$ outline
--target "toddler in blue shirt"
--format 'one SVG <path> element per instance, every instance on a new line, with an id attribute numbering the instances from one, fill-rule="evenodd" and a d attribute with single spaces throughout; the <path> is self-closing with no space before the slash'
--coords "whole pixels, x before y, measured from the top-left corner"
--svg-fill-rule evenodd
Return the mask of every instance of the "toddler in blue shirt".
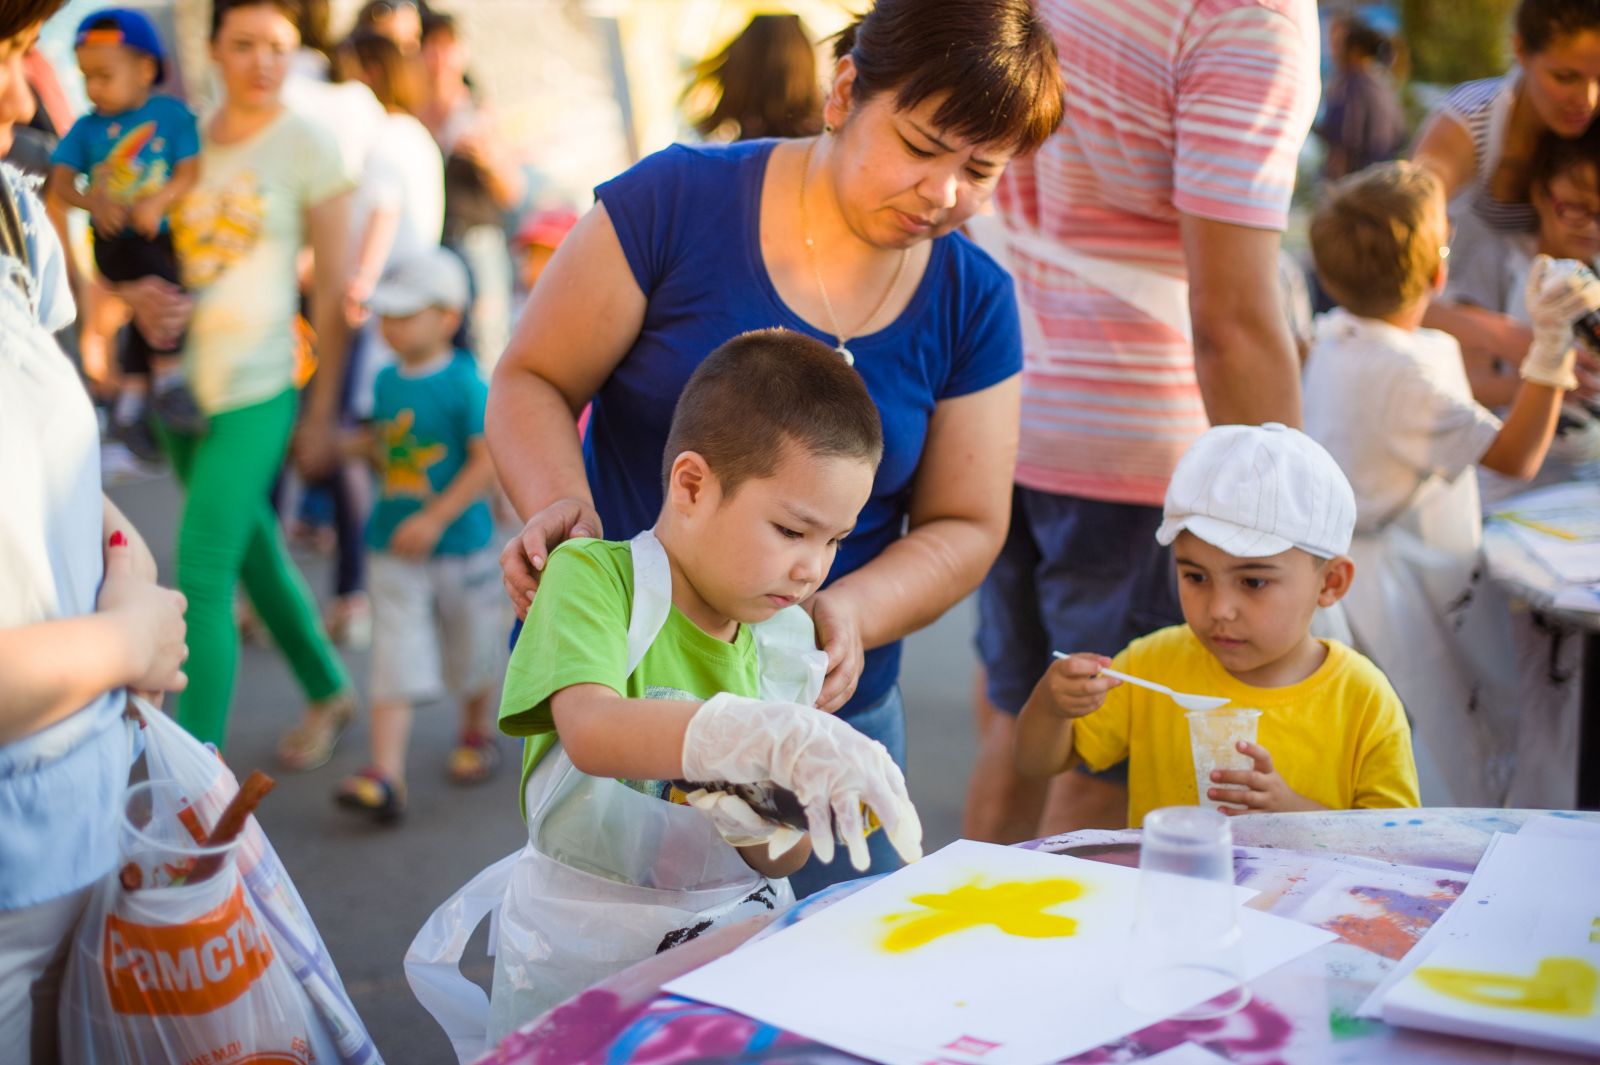
<path id="1" fill-rule="evenodd" d="M 80 23 L 76 37 L 76 54 L 92 109 L 74 124 L 52 154 L 51 194 L 61 201 L 90 212 L 96 264 L 105 279 L 117 284 L 154 276 L 177 285 L 180 281 L 167 214 L 195 183 L 199 173 L 199 136 L 195 116 L 179 100 L 151 92 L 165 74 L 163 48 L 154 26 L 141 11 L 111 7 L 91 14 Z M 145 416 L 148 405 L 173 430 L 192 434 L 205 430 L 205 419 L 184 381 L 181 365 L 182 338 L 147 338 L 135 324 L 128 329 L 122 352 L 123 389 L 113 416 L 113 431 L 139 458 L 154 459 L 160 453 Z"/>

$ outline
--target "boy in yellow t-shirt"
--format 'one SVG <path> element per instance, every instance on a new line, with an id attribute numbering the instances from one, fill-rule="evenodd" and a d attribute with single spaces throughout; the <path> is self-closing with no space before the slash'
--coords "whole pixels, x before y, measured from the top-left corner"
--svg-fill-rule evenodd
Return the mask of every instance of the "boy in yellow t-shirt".
<path id="1" fill-rule="evenodd" d="M 1273 425 L 1213 427 L 1186 452 L 1169 484 L 1158 542 L 1173 546 L 1185 623 L 1134 641 L 1114 659 L 1079 653 L 1056 661 L 1036 686 L 1020 716 L 1015 750 L 1018 768 L 1024 775 L 1043 776 L 1065 771 L 1081 760 L 1095 770 L 1129 759 L 1129 823 L 1136 828 L 1153 808 L 1198 803 L 1187 721 L 1171 698 L 1102 675 L 1105 666 L 1185 692 L 1227 697 L 1234 706 L 1260 708 L 1258 743 L 1240 743 L 1254 769 L 1213 772 L 1209 796 L 1228 813 L 1417 806 L 1418 787 L 1407 722 L 1395 691 L 1373 662 L 1341 643 L 1315 638 L 1309 629 L 1317 607 L 1332 607 L 1347 591 L 1355 573 L 1348 552 L 1356 518 L 1352 488 L 1329 453 L 1300 431 Z"/>

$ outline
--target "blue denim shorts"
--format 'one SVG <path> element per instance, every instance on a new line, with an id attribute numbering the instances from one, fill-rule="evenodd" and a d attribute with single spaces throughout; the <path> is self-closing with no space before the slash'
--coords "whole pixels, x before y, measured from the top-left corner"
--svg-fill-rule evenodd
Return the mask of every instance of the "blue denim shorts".
<path id="1" fill-rule="evenodd" d="M 987 674 L 987 697 L 1001 711 L 1017 714 L 1048 667 L 1054 650 L 1115 655 L 1136 638 L 1183 621 L 1170 549 L 1159 546 L 1154 537 L 1163 515 L 1159 508 L 1062 496 L 1015 486 L 1009 534 L 998 559 L 980 588 L 977 648 Z"/>

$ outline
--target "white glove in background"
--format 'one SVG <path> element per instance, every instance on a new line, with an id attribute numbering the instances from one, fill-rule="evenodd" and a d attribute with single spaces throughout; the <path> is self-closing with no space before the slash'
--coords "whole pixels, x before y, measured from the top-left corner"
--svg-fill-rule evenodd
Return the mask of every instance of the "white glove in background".
<path id="1" fill-rule="evenodd" d="M 835 831 L 846 843 L 853 867 L 862 872 L 870 865 L 860 806 L 870 805 L 898 853 L 909 862 L 921 857 L 922 825 L 906 791 L 904 778 L 884 747 L 828 713 L 790 703 L 770 702 L 721 693 L 706 701 L 690 720 L 684 740 L 683 776 L 692 781 L 742 783 L 771 782 L 794 792 L 804 807 L 814 852 L 824 864 L 833 859 Z"/>
<path id="2" fill-rule="evenodd" d="M 1540 254 L 1532 262 L 1525 291 L 1526 304 L 1530 315 L 1534 338 L 1520 371 L 1523 380 L 1564 390 L 1575 389 L 1578 384 L 1573 368 L 1576 355 L 1571 323 L 1600 307 L 1600 282 L 1590 270 L 1575 260 L 1555 260 Z"/>
<path id="3" fill-rule="evenodd" d="M 734 847 L 752 847 L 763 843 L 767 844 L 769 859 L 775 861 L 794 847 L 807 834 L 797 829 L 770 821 L 758 814 L 739 796 L 724 791 L 710 791 L 702 788 L 686 794 L 688 803 L 707 817 L 725 841 Z"/>

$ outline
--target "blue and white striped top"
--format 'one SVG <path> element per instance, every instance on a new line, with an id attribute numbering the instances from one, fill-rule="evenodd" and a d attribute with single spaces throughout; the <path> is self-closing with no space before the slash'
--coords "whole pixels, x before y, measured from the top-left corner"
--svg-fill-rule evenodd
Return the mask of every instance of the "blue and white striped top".
<path id="1" fill-rule="evenodd" d="M 1537 229 L 1537 215 L 1529 201 L 1503 202 L 1493 199 L 1489 189 L 1490 178 L 1499 164 L 1507 125 L 1521 75 L 1520 68 L 1515 68 L 1499 77 L 1466 82 L 1454 88 L 1439 106 L 1437 113 L 1450 116 L 1471 135 L 1475 151 L 1475 174 L 1471 184 L 1457 193 L 1453 208 L 1459 207 L 1463 199 L 1483 221 L 1496 230 L 1528 233 Z"/>

